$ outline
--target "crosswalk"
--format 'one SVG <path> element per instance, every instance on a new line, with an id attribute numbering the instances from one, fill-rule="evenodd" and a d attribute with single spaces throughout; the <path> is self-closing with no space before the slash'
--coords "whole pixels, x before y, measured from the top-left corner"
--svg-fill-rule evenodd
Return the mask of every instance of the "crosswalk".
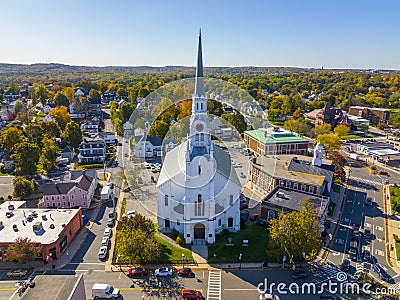
<path id="1" fill-rule="evenodd" d="M 400 294 L 400 281 L 394 284 L 389 287 L 389 291 L 394 292 L 396 294 Z"/>
<path id="2" fill-rule="evenodd" d="M 374 185 L 382 185 L 385 184 L 381 181 L 383 180 L 372 180 L 364 178 L 356 177 L 352 177 L 354 176 L 350 177 L 350 181 L 356 182 L 360 182 L 365 184 Z"/>
<path id="3" fill-rule="evenodd" d="M 213 300 L 218 299 L 216 300 L 221 300 L 221 279 L 222 273 L 221 275 L 221 270 L 209 270 L 208 286 L 207 291 L 207 300 Z"/>
<path id="4" fill-rule="evenodd" d="M 320 270 L 321 270 L 329 276 L 328 280 L 330 278 L 337 280 L 342 284 L 346 284 L 348 282 L 347 275 L 347 274 L 339 270 L 335 267 L 325 264 L 321 266 L 320 265 Z"/>

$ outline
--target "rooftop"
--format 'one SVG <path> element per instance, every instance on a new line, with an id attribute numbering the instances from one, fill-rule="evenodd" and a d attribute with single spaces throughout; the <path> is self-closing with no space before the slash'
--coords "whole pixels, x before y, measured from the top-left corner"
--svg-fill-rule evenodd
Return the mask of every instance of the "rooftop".
<path id="1" fill-rule="evenodd" d="M 34 242 L 44 244 L 50 244 L 56 241 L 64 228 L 64 226 L 70 222 L 74 216 L 78 213 L 80 209 L 32 209 L 20 208 L 23 201 L 10 201 L 14 206 L 13 210 L 8 209 L 9 203 L 8 201 L 0 205 L 0 220 L 3 224 L 0 230 L 0 243 L 13 243 L 17 237 L 26 237 Z M 43 228 L 39 231 L 33 232 L 33 224 L 41 222 Z M 6 217 L 6 213 L 10 213 L 11 211 L 13 214 L 10 218 Z M 14 225 L 18 226 L 16 230 L 12 227 Z M 52 223 L 55 228 L 49 228 Z M 36 216 L 36 217 L 29 218 L 29 216 Z"/>
<path id="2" fill-rule="evenodd" d="M 332 178 L 334 167 L 330 165 L 331 161 L 324 159 L 321 167 L 311 165 L 312 157 L 304 156 L 283 155 L 275 156 L 259 156 L 256 161 L 256 165 L 260 169 L 268 174 L 278 178 L 282 178 L 297 182 L 315 185 L 322 186 L 325 178 Z"/>
<path id="3" fill-rule="evenodd" d="M 350 109 L 352 108 L 359 109 L 367 109 L 379 111 L 390 111 L 390 109 L 384 108 L 373 108 L 362 106 L 350 106 L 349 110 Z"/>
<path id="4" fill-rule="evenodd" d="M 255 130 L 245 131 L 245 133 L 264 144 L 274 144 L 297 143 L 308 143 L 307 139 L 300 137 L 291 132 L 279 128 L 278 130 L 271 128 L 266 129 L 260 128 Z"/>
<path id="5" fill-rule="evenodd" d="M 295 211 L 299 211 L 302 207 L 302 200 L 308 200 L 313 203 L 316 210 L 319 216 L 321 216 L 321 214 L 325 209 L 329 199 L 328 197 L 318 196 L 299 191 L 284 188 L 280 187 L 276 187 L 263 201 L 262 204 L 263 206 L 267 204 L 275 205 L 289 210 Z"/>

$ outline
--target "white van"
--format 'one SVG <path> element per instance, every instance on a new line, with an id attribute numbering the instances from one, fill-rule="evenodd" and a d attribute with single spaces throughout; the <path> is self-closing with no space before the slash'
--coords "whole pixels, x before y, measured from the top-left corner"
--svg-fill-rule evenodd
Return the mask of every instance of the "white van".
<path id="1" fill-rule="evenodd" d="M 109 284 L 95 283 L 92 288 L 92 297 L 95 299 L 103 298 L 106 299 L 116 299 L 120 297 L 120 292 L 118 288 L 114 288 L 110 285 Z"/>

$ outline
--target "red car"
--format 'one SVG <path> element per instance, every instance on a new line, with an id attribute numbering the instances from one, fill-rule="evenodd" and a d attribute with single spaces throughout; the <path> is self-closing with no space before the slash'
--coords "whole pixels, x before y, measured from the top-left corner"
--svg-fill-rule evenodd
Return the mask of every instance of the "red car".
<path id="1" fill-rule="evenodd" d="M 253 214 L 250 216 L 250 220 L 253 221 L 258 220 L 256 219 L 260 216 L 257 214 Z"/>
<path id="2" fill-rule="evenodd" d="M 178 275 L 181 276 L 189 276 L 193 275 L 193 273 L 191 269 L 189 268 L 181 268 L 183 269 L 178 269 L 177 272 Z"/>
<path id="3" fill-rule="evenodd" d="M 144 276 L 148 274 L 148 270 L 144 268 L 140 267 L 135 267 L 137 268 L 130 268 L 127 272 L 127 276 L 132 277 Z"/>
<path id="4" fill-rule="evenodd" d="M 200 291 L 192 290 L 183 290 L 182 293 L 182 297 L 185 299 L 198 299 L 202 298 L 202 293 Z"/>

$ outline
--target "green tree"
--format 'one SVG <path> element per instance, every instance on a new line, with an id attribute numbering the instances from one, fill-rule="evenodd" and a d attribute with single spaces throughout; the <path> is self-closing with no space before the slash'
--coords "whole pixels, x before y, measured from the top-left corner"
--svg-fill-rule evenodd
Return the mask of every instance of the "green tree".
<path id="1" fill-rule="evenodd" d="M 89 112 L 90 108 L 90 102 L 87 98 L 83 97 L 76 97 L 73 103 L 73 106 L 74 112 L 79 113 L 83 113 L 85 114 Z"/>
<path id="2" fill-rule="evenodd" d="M 48 137 L 51 138 L 55 138 L 60 137 L 60 133 L 61 131 L 59 126 L 57 123 L 53 122 L 49 121 L 51 122 L 41 122 L 40 125 L 42 129 L 43 134 Z"/>
<path id="3" fill-rule="evenodd" d="M 47 102 L 50 97 L 50 93 L 48 89 L 41 83 L 39 83 L 33 88 L 31 96 L 32 96 L 33 104 L 42 103 L 43 105 L 47 103 Z"/>
<path id="4" fill-rule="evenodd" d="M 40 143 L 42 139 L 44 133 L 42 128 L 41 125 L 33 123 L 29 123 L 25 128 L 25 134 L 29 142 L 36 144 L 40 146 Z"/>
<path id="5" fill-rule="evenodd" d="M 23 111 L 24 107 L 24 106 L 23 102 L 19 99 L 15 102 L 14 107 L 14 111 L 17 115 L 18 114 Z"/>
<path id="6" fill-rule="evenodd" d="M 79 146 L 82 141 L 82 132 L 80 127 L 76 122 L 72 121 L 67 124 L 63 136 L 64 138 L 71 147 L 75 148 L 79 147 Z"/>
<path id="7" fill-rule="evenodd" d="M 324 124 L 320 125 L 316 125 L 314 131 L 316 136 L 320 135 L 321 134 L 329 134 L 331 130 L 331 125 L 329 124 Z"/>
<path id="8" fill-rule="evenodd" d="M 28 238 L 24 237 L 18 237 L 13 243 L 8 246 L 7 251 L 7 261 L 21 263 L 27 263 L 33 261 L 37 258 L 41 256 L 42 252 L 42 248 L 34 243 Z"/>
<path id="9" fill-rule="evenodd" d="M 344 136 L 348 134 L 350 130 L 350 128 L 342 124 L 341 124 L 337 126 L 336 126 L 334 130 L 335 134 L 339 136 L 340 137 Z"/>
<path id="10" fill-rule="evenodd" d="M 224 120 L 228 121 L 231 125 L 235 127 L 237 131 L 241 134 L 247 129 L 247 124 L 245 120 L 243 115 L 239 113 L 236 113 L 232 114 L 222 114 L 221 116 Z"/>
<path id="11" fill-rule="evenodd" d="M 72 87 L 68 87 L 64 89 L 63 88 L 62 92 L 67 98 L 69 102 L 69 104 L 74 102 L 74 89 Z"/>
<path id="12" fill-rule="evenodd" d="M 13 127 L 8 127 L 4 129 L 3 129 L 0 134 L 0 142 L 1 146 L 4 150 L 8 151 L 12 150 L 14 146 L 22 142 L 23 138 L 23 132 L 19 128 Z"/>
<path id="13" fill-rule="evenodd" d="M 316 142 L 324 146 L 326 154 L 336 150 L 339 150 L 341 145 L 341 140 L 337 135 L 333 134 L 321 134 L 317 136 Z"/>
<path id="14" fill-rule="evenodd" d="M 129 120 L 130 117 L 132 113 L 135 109 L 136 108 L 136 104 L 132 103 L 126 103 L 121 105 L 120 110 L 122 118 L 122 122 L 124 123 Z"/>
<path id="15" fill-rule="evenodd" d="M 65 106 L 62 106 L 58 107 L 54 108 L 56 109 L 51 110 L 49 114 L 51 118 L 55 119 L 58 124 L 62 130 L 64 130 L 66 126 L 70 121 L 71 123 L 71 119 L 66 107 Z"/>
<path id="16" fill-rule="evenodd" d="M 63 93 L 59 92 L 60 93 L 57 93 L 54 99 L 56 106 L 63 106 L 68 107 L 70 103 L 69 102 L 68 98 Z"/>
<path id="17" fill-rule="evenodd" d="M 51 171 L 57 164 L 57 158 L 59 155 L 60 148 L 58 147 L 54 141 L 46 137 L 44 137 L 42 141 L 42 152 L 40 158 L 40 162 L 44 170 L 47 172 Z"/>
<path id="18" fill-rule="evenodd" d="M 286 214 L 282 212 L 279 213 L 279 217 L 270 221 L 270 228 L 269 226 L 270 237 L 277 246 L 279 253 L 276 254 L 281 257 L 286 254 L 285 248 L 296 259 L 302 258 L 303 253 L 309 256 L 314 257 L 318 252 L 321 246 L 321 241 L 319 232 L 320 222 L 314 207 L 314 204 L 308 201 L 301 201 L 302 208 L 298 211 L 294 211 Z"/>
<path id="19" fill-rule="evenodd" d="M 17 144 L 14 150 L 15 153 L 12 156 L 12 157 L 18 165 L 15 171 L 19 174 L 36 174 L 37 170 L 37 164 L 39 160 L 40 154 L 40 149 L 37 145 L 27 142 L 22 142 Z"/>
<path id="20" fill-rule="evenodd" d="M 400 113 L 393 113 L 392 115 L 391 113 L 390 119 L 390 123 L 393 127 L 398 128 L 400 128 Z"/>
<path id="21" fill-rule="evenodd" d="M 121 87 L 116 91 L 116 93 L 117 97 L 126 99 L 127 97 L 128 99 L 129 94 L 127 90 L 125 88 Z"/>
<path id="22" fill-rule="evenodd" d="M 13 197 L 17 199 L 24 199 L 29 196 L 31 195 L 34 190 L 34 186 L 33 185 L 29 180 L 24 177 L 20 176 L 16 176 L 13 180 L 14 189 L 13 193 Z"/>
<path id="23" fill-rule="evenodd" d="M 164 138 L 167 133 L 169 129 L 169 125 L 164 121 L 160 120 L 155 120 L 151 126 L 149 132 L 149 136 L 154 136 L 152 137 L 158 136 L 162 138 Z"/>

